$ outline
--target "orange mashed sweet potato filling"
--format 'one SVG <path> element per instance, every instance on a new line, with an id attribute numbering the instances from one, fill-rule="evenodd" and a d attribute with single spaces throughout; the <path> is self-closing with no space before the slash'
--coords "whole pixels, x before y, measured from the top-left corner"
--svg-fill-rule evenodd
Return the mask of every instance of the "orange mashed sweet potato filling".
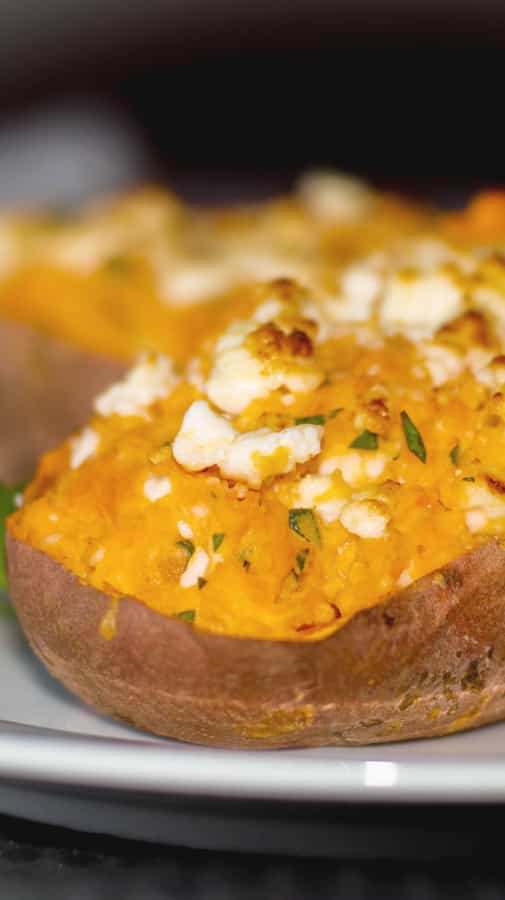
<path id="1" fill-rule="evenodd" d="M 333 261 L 333 280 L 279 280 L 233 288 L 232 297 L 185 309 L 172 336 L 162 335 L 163 321 L 149 318 L 140 346 L 150 351 L 122 383 L 100 396 L 88 426 L 44 457 L 19 509 L 7 523 L 13 536 L 36 547 L 117 602 L 130 596 L 165 616 L 178 617 L 203 630 L 224 635 L 274 640 L 313 641 L 327 637 L 359 612 L 484 542 L 505 535 L 505 257 L 500 256 L 500 233 L 505 250 L 505 202 L 499 197 L 501 233 L 493 213 L 462 212 L 406 235 L 403 218 L 381 246 L 360 245 Z M 104 273 L 88 275 L 98 293 Z M 156 352 L 161 349 L 178 362 L 173 366 Z M 70 277 L 54 270 L 47 279 Z M 154 311 L 159 302 L 145 290 Z"/>

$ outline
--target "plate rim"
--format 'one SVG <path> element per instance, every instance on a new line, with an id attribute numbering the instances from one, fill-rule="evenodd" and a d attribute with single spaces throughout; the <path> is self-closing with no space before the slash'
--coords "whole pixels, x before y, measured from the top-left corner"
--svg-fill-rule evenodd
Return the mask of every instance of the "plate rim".
<path id="1" fill-rule="evenodd" d="M 230 750 L 189 745 L 169 746 L 161 739 L 112 738 L 56 731 L 13 724 L 0 726 L 0 780 L 119 791 L 128 794 L 141 792 L 161 796 L 215 797 L 222 799 L 340 803 L 500 803 L 505 801 L 505 764 L 500 756 L 480 760 L 468 758 L 443 760 L 425 753 L 421 759 L 395 761 L 374 758 L 373 746 L 367 759 L 352 759 L 352 748 L 347 759 L 316 758 L 295 750 L 264 751 Z M 282 757 L 286 765 L 272 765 Z"/>

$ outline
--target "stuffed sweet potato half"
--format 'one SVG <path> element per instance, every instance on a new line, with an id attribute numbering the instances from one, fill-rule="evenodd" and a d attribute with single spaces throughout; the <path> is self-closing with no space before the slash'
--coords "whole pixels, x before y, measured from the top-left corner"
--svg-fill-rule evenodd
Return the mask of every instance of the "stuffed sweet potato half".
<path id="1" fill-rule="evenodd" d="M 305 177 L 294 195 L 254 207 L 208 211 L 189 208 L 162 190 L 143 190 L 71 217 L 15 215 L 0 217 L 0 436 L 0 480 L 14 480 L 31 475 L 37 457 L 87 419 L 93 396 L 107 385 L 142 351 L 164 352 L 182 366 L 212 325 L 225 326 L 234 312 L 236 290 L 271 276 L 294 276 L 306 283 L 335 285 L 341 262 L 357 251 L 379 246 L 391 235 L 405 234 L 430 218 L 427 213 L 390 198 L 378 195 L 354 179 L 322 175 Z"/>
<path id="2" fill-rule="evenodd" d="M 53 674 L 95 708 L 162 735 L 222 746 L 272 747 L 374 742 L 438 735 L 492 721 L 505 716 L 505 354 L 505 266 L 495 247 L 457 248 L 440 235 L 437 240 L 418 237 L 353 261 L 343 272 L 338 293 L 320 292 L 283 279 L 243 291 L 227 325 L 217 323 L 195 347 L 187 365 L 176 367 L 166 355 L 148 354 L 119 382 L 98 396 L 88 425 L 42 459 L 20 509 L 8 520 L 7 558 L 11 595 L 30 643 Z"/>

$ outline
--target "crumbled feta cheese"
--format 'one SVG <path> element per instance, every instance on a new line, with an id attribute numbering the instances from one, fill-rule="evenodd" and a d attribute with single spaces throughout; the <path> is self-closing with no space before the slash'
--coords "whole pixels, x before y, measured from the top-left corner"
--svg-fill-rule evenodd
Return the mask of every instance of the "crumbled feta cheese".
<path id="1" fill-rule="evenodd" d="M 186 375 L 187 381 L 198 390 L 203 392 L 205 384 L 205 381 L 201 369 L 201 360 L 197 357 L 193 357 L 187 362 Z"/>
<path id="2" fill-rule="evenodd" d="M 134 416 L 145 415 L 146 408 L 155 401 L 168 396 L 178 382 L 171 360 L 161 354 L 154 357 L 143 355 L 136 364 L 121 381 L 114 384 L 96 398 L 94 404 L 95 411 L 104 417 L 116 414 L 122 416 Z"/>
<path id="3" fill-rule="evenodd" d="M 295 396 L 289 393 L 286 393 L 281 396 L 281 401 L 284 406 L 292 406 L 295 401 Z"/>
<path id="4" fill-rule="evenodd" d="M 338 470 L 341 474 L 344 481 L 352 487 L 357 487 L 364 483 L 375 480 L 383 473 L 387 463 L 387 456 L 377 451 L 372 452 L 354 450 L 347 453 L 335 455 L 323 460 L 319 467 L 319 474 L 324 475 L 330 475 Z"/>
<path id="5" fill-rule="evenodd" d="M 466 483 L 466 499 L 467 511 L 465 517 L 467 527 L 472 532 L 477 532 L 483 529 L 493 520 L 500 518 L 505 518 L 505 498 L 494 493 L 484 485 L 473 483 Z"/>
<path id="6" fill-rule="evenodd" d="M 316 504 L 316 500 L 328 492 L 332 485 L 332 479 L 328 476 L 307 474 L 301 478 L 296 487 L 295 496 L 292 503 L 293 507 L 308 508 L 313 508 Z"/>
<path id="7" fill-rule="evenodd" d="M 320 452 L 320 445 L 323 430 L 321 426 L 299 425 L 276 432 L 264 429 L 243 434 L 237 433 L 231 424 L 223 417 L 213 412 L 205 401 L 195 401 L 185 414 L 181 428 L 173 443 L 173 455 L 177 462 L 189 471 L 199 471 L 216 464 L 224 476 L 238 480 L 242 480 L 255 487 L 261 485 L 266 467 L 269 475 L 283 474 L 293 470 L 297 463 L 305 462 Z"/>
<path id="8" fill-rule="evenodd" d="M 180 576 L 179 583 L 182 588 L 190 588 L 196 585 L 199 579 L 204 577 L 208 567 L 210 560 L 209 556 L 206 551 L 201 548 L 197 548 L 189 561 L 184 573 Z"/>
<path id="9" fill-rule="evenodd" d="M 268 475 L 286 474 L 294 469 L 297 464 L 306 462 L 320 452 L 321 439 L 323 430 L 321 426 L 307 425 L 298 425 L 275 432 L 264 429 L 238 435 L 228 449 L 220 465 L 221 472 L 228 477 L 244 481 L 253 487 L 259 487 L 264 479 L 265 467 Z"/>
<path id="10" fill-rule="evenodd" d="M 505 342 L 505 296 L 501 293 L 487 286 L 482 286 L 475 289 L 472 294 L 472 304 L 479 310 L 491 318 L 500 341 Z"/>
<path id="11" fill-rule="evenodd" d="M 464 361 L 460 355 L 446 347 L 433 343 L 423 342 L 419 344 L 419 350 L 423 359 L 424 364 L 430 375 L 435 387 L 438 387 L 455 378 L 462 373 L 464 365 Z"/>
<path id="12" fill-rule="evenodd" d="M 389 518 L 381 509 L 378 503 L 371 500 L 357 500 L 349 503 L 345 506 L 340 516 L 340 521 L 346 530 L 360 537 L 367 539 L 377 539 L 383 537 L 389 520 Z"/>
<path id="13" fill-rule="evenodd" d="M 161 297 L 171 305 L 182 307 L 204 301 L 223 293 L 230 288 L 233 278 L 233 274 L 222 260 L 199 262 L 190 262 L 174 263 L 170 261 L 164 266 L 160 259 L 156 265 L 158 287 Z"/>
<path id="14" fill-rule="evenodd" d="M 243 344 L 244 338 L 258 327 L 257 319 L 246 322 L 234 323 L 217 341 L 215 351 L 214 364 L 206 384 L 206 392 L 210 400 L 221 409 L 233 414 L 241 413 L 253 400 L 266 396 L 275 390 L 284 387 L 295 393 L 308 392 L 317 388 L 324 378 L 324 373 L 298 361 L 295 365 L 276 366 L 271 372 L 264 360 L 253 355 Z"/>
<path id="15" fill-rule="evenodd" d="M 323 501 L 316 505 L 316 510 L 321 519 L 327 524 L 330 524 L 338 520 L 344 507 L 345 507 L 346 503 L 345 499 L 337 499 L 333 500 Z"/>
<path id="16" fill-rule="evenodd" d="M 191 512 L 192 512 L 194 516 L 202 518 L 207 516 L 209 513 L 209 508 L 203 504 L 201 505 L 196 505 L 191 508 Z"/>
<path id="17" fill-rule="evenodd" d="M 297 184 L 297 193 L 302 203 L 312 215 L 319 219 L 344 223 L 352 223 L 362 218 L 369 213 L 374 197 L 368 186 L 361 179 L 330 170 L 317 170 L 304 173 Z"/>
<path id="18" fill-rule="evenodd" d="M 409 586 L 413 582 L 413 578 L 411 574 L 408 567 L 402 571 L 399 576 L 397 582 L 398 586 L 402 588 Z"/>
<path id="19" fill-rule="evenodd" d="M 59 542 L 61 539 L 61 534 L 60 534 L 54 533 L 56 534 L 52 534 L 45 537 L 45 542 L 48 544 L 53 544 Z"/>
<path id="20" fill-rule="evenodd" d="M 165 476 L 160 477 L 154 476 L 149 476 L 144 483 L 144 495 L 153 503 L 166 496 L 171 492 L 172 488 L 171 482 L 169 478 Z"/>
<path id="21" fill-rule="evenodd" d="M 444 324 L 457 316 L 463 309 L 463 291 L 450 276 L 442 272 L 422 273 L 412 274 L 408 273 L 395 275 L 386 286 L 384 296 L 379 315 L 382 328 L 387 334 L 402 333 L 414 340 L 432 335 Z"/>
<path id="22" fill-rule="evenodd" d="M 219 465 L 228 449 L 235 439 L 236 432 L 231 423 L 222 416 L 214 412 L 205 401 L 201 400 L 193 403 L 185 413 L 181 427 L 173 443 L 172 449 L 174 457 L 179 464 L 189 471 L 199 471 L 213 465 Z"/>
<path id="23" fill-rule="evenodd" d="M 324 305 L 325 312 L 333 322 L 352 322 L 365 321 L 371 316 L 374 305 L 380 294 L 383 280 L 380 269 L 379 261 L 375 256 L 369 259 L 357 262 L 347 267 L 342 274 L 340 285 L 340 293 L 337 297 L 327 298 Z"/>
<path id="24" fill-rule="evenodd" d="M 89 427 L 85 427 L 79 435 L 71 439 L 70 444 L 70 468 L 77 469 L 90 457 L 95 453 L 100 441 L 100 437 L 96 431 Z"/>
<path id="25" fill-rule="evenodd" d="M 474 347 L 467 352 L 466 359 L 468 365 L 474 376 L 478 382 L 492 390 L 497 391 L 505 382 L 505 366 L 503 361 L 503 357 L 499 357 L 495 362 L 494 353 L 479 347 Z"/>
<path id="26" fill-rule="evenodd" d="M 189 540 L 194 537 L 193 531 L 189 524 L 182 520 L 179 520 L 177 524 L 178 531 L 182 538 Z"/>
<path id="27" fill-rule="evenodd" d="M 57 514 L 53 513 L 48 516 L 48 517 L 50 521 L 58 521 L 59 517 Z"/>
<path id="28" fill-rule="evenodd" d="M 88 225 L 80 225 L 49 236 L 40 245 L 41 255 L 57 266 L 85 274 L 103 265 L 106 260 L 118 254 L 122 249 L 121 235 L 117 228 L 110 223 L 95 223 Z"/>
<path id="29" fill-rule="evenodd" d="M 105 549 L 102 547 L 98 547 L 95 551 L 90 557 L 89 562 L 92 565 L 96 565 L 104 558 L 105 554 Z"/>
<path id="30" fill-rule="evenodd" d="M 21 508 L 24 504 L 24 498 L 23 494 L 20 492 L 14 495 L 14 503 L 16 508 Z"/>

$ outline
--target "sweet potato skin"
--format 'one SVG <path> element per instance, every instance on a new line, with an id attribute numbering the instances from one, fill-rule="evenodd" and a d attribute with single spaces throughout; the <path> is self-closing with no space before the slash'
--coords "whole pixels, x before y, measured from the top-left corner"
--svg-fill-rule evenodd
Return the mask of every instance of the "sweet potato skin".
<path id="1" fill-rule="evenodd" d="M 124 363 L 87 353 L 20 324 L 0 319 L 0 480 L 11 484 L 31 476 L 39 455 L 61 442 L 71 430 L 85 423 L 89 416 L 92 398 L 109 384 L 123 374 L 127 367 Z"/>
<path id="2" fill-rule="evenodd" d="M 82 699 L 100 711 L 147 731 L 180 740 L 222 747 L 267 748 L 376 743 L 441 735 L 505 718 L 505 549 L 493 540 L 426 577 L 372 609 L 361 612 L 330 638 L 314 643 L 276 642 L 229 638 L 201 632 L 182 621 L 164 617 L 132 598 L 119 600 L 115 636 L 104 639 L 99 627 L 112 602 L 108 596 L 79 582 L 74 575 L 44 553 L 7 535 L 7 558 L 11 596 L 28 641 L 52 674 Z"/>

